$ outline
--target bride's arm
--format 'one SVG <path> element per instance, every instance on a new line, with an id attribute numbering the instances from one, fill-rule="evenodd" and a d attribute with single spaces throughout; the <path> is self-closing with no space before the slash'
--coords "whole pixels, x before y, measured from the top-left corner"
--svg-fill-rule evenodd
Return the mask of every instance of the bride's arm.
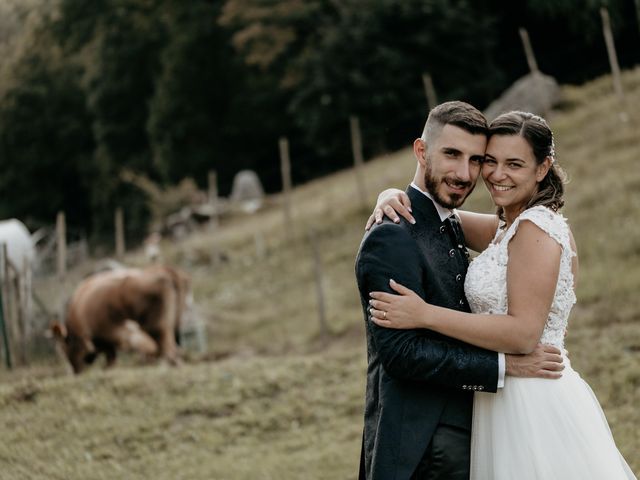
<path id="1" fill-rule="evenodd" d="M 467 246 L 473 250 L 480 252 L 486 248 L 493 238 L 498 226 L 498 216 L 490 214 L 483 214 L 467 211 L 458 210 L 465 239 Z M 380 224 L 385 215 L 397 224 L 400 220 L 400 215 L 413 224 L 415 220 L 411 213 L 411 202 L 406 193 L 398 189 L 392 188 L 383 191 L 379 194 L 376 205 L 365 226 L 365 230 L 369 230 L 374 223 Z"/>
<path id="2" fill-rule="evenodd" d="M 394 188 L 390 188 L 381 192 L 378 196 L 376 205 L 365 226 L 365 230 L 369 230 L 374 223 L 380 224 L 385 215 L 389 217 L 394 223 L 399 223 L 400 219 L 399 215 L 403 216 L 406 220 L 413 224 L 415 220 L 411 214 L 411 202 L 406 193 L 399 189 Z"/>
<path id="3" fill-rule="evenodd" d="M 477 252 L 482 252 L 489 244 L 493 239 L 496 233 L 499 223 L 498 215 L 492 214 L 483 214 L 469 211 L 457 210 L 461 223 L 467 247 Z"/>
<path id="4" fill-rule="evenodd" d="M 503 315 L 477 314 L 467 313 L 435 306 L 426 303 L 411 291 L 397 284 L 393 288 L 402 295 L 395 295 L 379 292 L 372 292 L 372 320 L 381 326 L 393 328 L 426 328 L 486 349 L 508 353 L 525 354 L 534 350 L 540 338 L 549 313 L 555 292 L 559 271 L 561 246 L 530 221 L 521 221 L 517 232 L 509 244 L 509 258 L 507 270 L 508 313 Z"/>

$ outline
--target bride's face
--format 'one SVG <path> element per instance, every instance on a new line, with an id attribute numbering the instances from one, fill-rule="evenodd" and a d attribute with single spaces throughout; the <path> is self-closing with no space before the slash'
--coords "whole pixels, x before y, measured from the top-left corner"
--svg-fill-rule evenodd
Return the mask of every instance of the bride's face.
<path id="1" fill-rule="evenodd" d="M 546 170 L 543 165 L 538 165 L 532 149 L 528 142 L 522 137 L 518 135 L 494 135 L 489 140 L 481 174 L 486 186 L 490 193 L 495 204 L 510 212 L 519 213 L 537 191 L 538 184 L 544 177 Z"/>

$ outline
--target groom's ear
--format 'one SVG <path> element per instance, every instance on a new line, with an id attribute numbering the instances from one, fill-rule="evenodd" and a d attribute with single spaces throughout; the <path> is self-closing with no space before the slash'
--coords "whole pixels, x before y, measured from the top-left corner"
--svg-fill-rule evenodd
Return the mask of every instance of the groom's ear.
<path id="1" fill-rule="evenodd" d="M 418 162 L 422 167 L 426 167 L 427 146 L 426 142 L 421 138 L 417 138 L 414 142 L 413 147 L 415 157 Z"/>

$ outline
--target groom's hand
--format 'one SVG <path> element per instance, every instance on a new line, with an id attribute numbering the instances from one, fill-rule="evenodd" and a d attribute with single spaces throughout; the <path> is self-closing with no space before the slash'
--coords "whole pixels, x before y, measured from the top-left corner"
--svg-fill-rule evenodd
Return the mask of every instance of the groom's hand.
<path id="1" fill-rule="evenodd" d="M 505 355 L 506 364 L 505 373 L 510 376 L 521 377 L 556 379 L 561 378 L 564 367 L 561 352 L 558 348 L 548 345 L 538 344 L 532 353 L 525 355 L 513 355 L 509 354 Z"/>

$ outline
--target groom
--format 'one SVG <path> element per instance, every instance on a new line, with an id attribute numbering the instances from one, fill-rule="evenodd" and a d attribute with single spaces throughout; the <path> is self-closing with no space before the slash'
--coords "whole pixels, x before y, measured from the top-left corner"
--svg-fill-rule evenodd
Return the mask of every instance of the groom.
<path id="1" fill-rule="evenodd" d="M 465 480 L 469 479 L 470 434 L 474 391 L 495 392 L 503 386 L 505 374 L 520 376 L 539 376 L 540 363 L 551 360 L 551 355 L 539 348 L 527 356 L 510 356 L 482 349 L 427 330 L 383 329 L 368 318 L 369 292 L 376 291 L 392 292 L 388 280 L 393 279 L 415 292 L 431 304 L 469 312 L 463 286 L 469 260 L 461 228 L 452 210 L 460 206 L 475 187 L 486 149 L 488 128 L 485 116 L 471 105 L 457 101 L 440 104 L 430 112 L 421 138 L 415 140 L 413 147 L 418 164 L 413 182 L 407 191 L 417 223 L 411 224 L 403 219 L 398 225 L 387 220 L 371 229 L 364 237 L 356 261 L 356 275 L 366 322 L 368 364 L 363 442 L 360 470 L 360 480 L 399 480 L 430 479 Z"/>

